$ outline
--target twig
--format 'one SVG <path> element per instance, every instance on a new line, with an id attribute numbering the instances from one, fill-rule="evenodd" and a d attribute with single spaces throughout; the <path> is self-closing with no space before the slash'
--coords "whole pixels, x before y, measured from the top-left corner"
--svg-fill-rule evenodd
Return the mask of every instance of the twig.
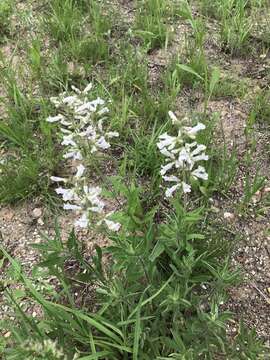
<path id="1" fill-rule="evenodd" d="M 264 298 L 266 302 L 270 305 L 270 298 L 265 295 L 257 286 L 255 283 L 252 282 L 250 283 L 253 288 Z"/>

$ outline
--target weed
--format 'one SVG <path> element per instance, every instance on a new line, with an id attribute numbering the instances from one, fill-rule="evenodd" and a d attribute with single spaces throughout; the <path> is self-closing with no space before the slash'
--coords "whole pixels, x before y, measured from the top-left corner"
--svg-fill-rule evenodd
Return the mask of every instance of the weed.
<path id="1" fill-rule="evenodd" d="M 216 86 L 213 95 L 213 97 L 217 99 L 226 98 L 240 98 L 240 99 L 244 98 L 247 93 L 247 84 L 244 80 L 228 76 L 225 76 L 221 78 L 221 79 L 218 86 Z"/>
<path id="2" fill-rule="evenodd" d="M 245 10 L 246 8 L 246 0 L 235 1 L 227 0 L 221 3 L 221 30 L 220 34 L 221 38 L 221 41 L 224 45 L 232 54 L 241 53 L 245 51 L 249 38 L 252 26 L 250 19 L 249 19 Z"/>
<path id="3" fill-rule="evenodd" d="M 11 27 L 10 24 L 10 17 L 13 11 L 13 5 L 14 7 L 13 0 L 2 0 L 0 4 L 0 43 L 1 41 L 3 36 L 8 35 Z"/>
<path id="4" fill-rule="evenodd" d="M 156 210 L 152 209 L 145 214 L 143 203 L 140 199 L 140 190 L 132 185 L 129 189 L 115 179 L 115 187 L 127 196 L 127 211 L 121 216 L 123 225 L 130 232 L 127 237 L 120 234 L 111 237 L 112 245 L 104 251 L 113 255 L 108 269 L 102 262 L 103 250 L 97 247 L 90 263 L 83 257 L 80 244 L 72 231 L 66 244 L 61 241 L 61 235 L 58 230 L 54 239 L 48 239 L 48 243 L 34 245 L 41 251 L 42 259 L 40 266 L 47 268 L 50 274 L 57 277 L 64 288 L 67 300 L 66 306 L 45 298 L 20 269 L 19 264 L 2 248 L 3 257 L 9 260 L 17 277 L 28 292 L 29 296 L 42 307 L 45 319 L 35 319 L 22 311 L 11 290 L 6 289 L 6 296 L 18 311 L 19 325 L 5 323 L 5 327 L 14 335 L 12 345 L 7 339 L 3 353 L 19 359 L 26 351 L 30 352 L 32 348 L 48 351 L 48 346 L 56 352 L 59 359 L 72 358 L 76 355 L 82 358 L 104 357 L 108 359 L 127 358 L 132 355 L 134 359 L 160 357 L 164 358 L 186 354 L 191 359 L 202 356 L 213 356 L 218 352 L 225 356 L 231 354 L 236 345 L 226 339 L 226 323 L 230 317 L 230 313 L 219 313 L 219 302 L 223 300 L 222 292 L 237 280 L 238 275 L 228 271 L 227 262 L 218 261 L 196 245 L 203 239 L 198 226 L 202 213 L 202 209 L 187 213 L 179 204 L 175 204 L 174 213 L 168 219 L 167 224 L 155 225 L 152 220 Z M 69 289 L 70 285 L 78 281 L 86 285 L 94 282 L 98 285 L 95 295 L 99 308 L 95 314 L 87 309 L 76 309 L 73 296 Z M 237 343 L 241 343 L 242 351 L 249 353 L 251 348 L 255 356 L 263 353 L 263 345 L 254 339 L 253 335 L 242 327 Z M 69 259 L 80 264 L 81 271 L 70 279 L 63 266 Z M 203 310 L 202 301 L 204 296 L 198 286 L 203 282 L 208 290 L 207 311 Z M 31 337 L 31 346 L 25 347 Z"/>
<path id="5" fill-rule="evenodd" d="M 45 25 L 55 40 L 60 41 L 65 41 L 75 37 L 79 34 L 81 26 L 81 15 L 73 0 L 63 0 L 65 1 L 58 0 L 54 0 L 50 5 L 50 11 L 45 19 Z"/>
<path id="6" fill-rule="evenodd" d="M 270 91 L 266 90 L 264 90 L 259 92 L 255 98 L 253 106 L 251 110 L 251 112 L 250 116 L 252 116 L 255 122 L 259 122 L 258 123 L 267 125 L 270 121 Z"/>
<path id="7" fill-rule="evenodd" d="M 166 12 L 167 2 L 158 0 L 151 0 L 149 1 L 144 1 L 140 5 L 140 1 L 137 9 L 137 14 L 135 23 L 135 35 L 139 36 L 143 41 L 144 46 L 147 51 L 162 47 L 166 47 L 171 39 L 172 34 L 166 22 Z"/>
<path id="8" fill-rule="evenodd" d="M 8 121 L 0 123 L 0 136 L 5 145 L 10 157 L 5 163 L 3 175 L 1 176 L 0 189 L 0 202 L 7 202 L 15 201 L 19 199 L 23 199 L 35 193 L 43 193 L 45 196 L 48 191 L 48 175 L 56 165 L 58 157 L 56 155 L 51 133 L 49 128 L 44 121 L 44 113 L 46 113 L 46 104 L 38 100 L 24 95 L 16 84 L 16 81 L 12 74 L 7 74 L 2 80 L 6 87 L 6 90 L 9 95 L 9 99 L 6 105 L 8 113 Z"/>

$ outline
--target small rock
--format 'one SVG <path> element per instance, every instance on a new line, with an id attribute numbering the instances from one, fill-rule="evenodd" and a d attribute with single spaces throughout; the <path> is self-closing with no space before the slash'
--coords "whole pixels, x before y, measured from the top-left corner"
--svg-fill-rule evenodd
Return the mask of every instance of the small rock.
<path id="1" fill-rule="evenodd" d="M 40 208 L 35 208 L 32 212 L 32 216 L 36 219 L 40 218 L 42 214 L 42 209 Z"/>
<path id="2" fill-rule="evenodd" d="M 40 217 L 37 222 L 39 225 L 43 226 L 44 224 L 44 222 Z"/>
<path id="3" fill-rule="evenodd" d="M 224 216 L 223 214 L 224 218 L 224 219 L 233 220 L 235 217 L 233 213 L 228 212 L 224 212 Z"/>

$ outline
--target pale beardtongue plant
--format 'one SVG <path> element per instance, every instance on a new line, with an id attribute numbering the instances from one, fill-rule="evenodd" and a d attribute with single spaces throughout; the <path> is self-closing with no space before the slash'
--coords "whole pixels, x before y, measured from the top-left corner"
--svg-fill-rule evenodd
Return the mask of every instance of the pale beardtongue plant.
<path id="1" fill-rule="evenodd" d="M 82 92 L 72 85 L 73 94 L 69 94 L 66 92 L 62 93 L 57 97 L 50 98 L 50 100 L 60 112 L 55 116 L 49 116 L 46 120 L 50 123 L 59 123 L 62 141 L 61 145 L 67 147 L 63 157 L 74 162 L 76 167 L 76 173 L 68 178 L 51 176 L 51 180 L 63 185 L 56 188 L 56 193 L 60 195 L 64 202 L 63 209 L 68 210 L 75 211 L 78 215 L 75 225 L 76 227 L 85 228 L 95 224 L 100 225 L 104 222 L 110 231 L 118 231 L 121 225 L 111 220 L 112 212 L 106 212 L 106 204 L 101 198 L 102 188 L 98 186 L 92 186 L 88 184 L 85 176 L 86 170 L 86 159 L 87 155 L 101 152 L 111 147 L 109 140 L 120 135 L 116 132 L 105 131 L 103 124 L 106 121 L 109 110 L 105 105 L 105 101 L 100 98 L 89 100 L 92 87 L 91 82 Z"/>
<path id="2" fill-rule="evenodd" d="M 162 155 L 166 157 L 165 164 L 161 166 L 160 174 L 165 182 L 166 182 L 174 185 L 168 186 L 165 192 L 165 196 L 169 198 L 179 191 L 183 194 L 190 193 L 191 191 L 191 180 L 208 180 L 208 175 L 204 167 L 199 163 L 202 161 L 207 161 L 209 156 L 205 154 L 206 146 L 197 142 L 196 137 L 199 132 L 205 129 L 205 125 L 199 122 L 196 126 L 192 127 L 182 126 L 181 123 L 177 118 L 174 113 L 170 111 L 168 114 L 172 122 L 178 129 L 177 136 L 172 136 L 166 133 L 161 134 L 159 137 L 159 141 L 157 145 Z"/>

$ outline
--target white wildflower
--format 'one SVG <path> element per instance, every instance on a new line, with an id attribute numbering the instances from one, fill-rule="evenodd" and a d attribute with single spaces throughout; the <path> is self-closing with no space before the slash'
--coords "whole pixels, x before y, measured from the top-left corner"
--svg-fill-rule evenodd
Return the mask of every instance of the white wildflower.
<path id="1" fill-rule="evenodd" d="M 196 126 L 192 127 L 184 127 L 183 129 L 187 136 L 188 136 L 192 139 L 195 139 L 198 132 L 205 129 L 206 128 L 204 124 L 199 122 Z"/>
<path id="2" fill-rule="evenodd" d="M 73 158 L 75 160 L 81 160 L 83 159 L 82 155 L 80 151 L 71 151 L 66 153 L 62 156 L 66 159 Z"/>
<path id="3" fill-rule="evenodd" d="M 77 178 L 81 178 L 85 170 L 85 167 L 81 164 L 77 166 L 77 171 L 75 177 Z"/>
<path id="4" fill-rule="evenodd" d="M 161 166 L 160 174 L 165 182 L 177 182 L 174 186 L 168 188 L 165 193 L 166 197 L 171 197 L 175 191 L 181 187 L 183 193 L 191 193 L 191 185 L 187 184 L 186 181 L 180 181 L 183 179 L 188 179 L 192 177 L 197 180 L 208 180 L 208 175 L 204 167 L 200 165 L 196 168 L 197 163 L 201 161 L 207 161 L 209 157 L 205 152 L 206 146 L 202 144 L 198 144 L 196 140 L 191 143 L 190 139 L 195 139 L 198 132 L 205 129 L 205 125 L 199 122 L 198 124 L 193 127 L 181 127 L 180 123 L 174 113 L 170 111 L 168 114 L 173 124 L 178 125 L 178 131 L 177 136 L 172 136 L 167 133 L 160 135 L 157 144 L 161 154 L 166 157 L 166 163 Z"/>
<path id="5" fill-rule="evenodd" d="M 62 140 L 61 145 L 67 146 L 71 145 L 69 146 L 77 147 L 77 145 L 73 139 L 73 134 L 68 135 L 63 137 L 63 142 Z"/>
<path id="6" fill-rule="evenodd" d="M 106 107 L 103 108 L 96 113 L 100 116 L 105 114 L 109 112 L 109 109 Z"/>
<path id="7" fill-rule="evenodd" d="M 161 168 L 160 173 L 162 176 L 166 174 L 168 170 L 169 172 L 170 168 L 171 170 L 172 168 L 175 164 L 176 163 L 172 162 L 170 163 L 169 163 L 163 166 L 162 164 Z"/>
<path id="8" fill-rule="evenodd" d="M 67 181 L 67 179 L 60 177 L 54 176 L 52 176 L 50 177 L 51 181 L 56 182 L 62 182 L 66 183 Z"/>
<path id="9" fill-rule="evenodd" d="M 68 201 L 77 200 L 78 198 L 78 197 L 74 189 L 67 189 L 60 187 L 58 188 L 55 189 L 55 190 L 57 194 L 61 195 L 64 201 Z"/>
<path id="10" fill-rule="evenodd" d="M 180 182 L 180 179 L 177 177 L 173 175 L 169 176 L 163 176 L 163 180 L 165 181 L 172 182 Z"/>
<path id="11" fill-rule="evenodd" d="M 61 114 L 58 114 L 58 115 L 51 117 L 53 116 L 49 116 L 46 120 L 47 122 L 52 123 L 62 121 L 66 118 Z"/>
<path id="12" fill-rule="evenodd" d="M 191 186 L 188 184 L 184 182 L 182 182 L 182 186 L 184 194 L 185 193 L 190 193 L 191 191 Z"/>
<path id="13" fill-rule="evenodd" d="M 159 136 L 160 142 L 157 143 L 157 145 L 160 150 L 164 148 L 165 147 L 169 147 L 169 150 L 173 149 L 174 146 L 177 138 L 171 136 L 166 133 L 163 134 Z"/>
<path id="14" fill-rule="evenodd" d="M 87 228 L 89 223 L 88 214 L 89 213 L 83 213 L 81 217 L 77 220 L 75 222 L 75 226 L 78 227 L 83 228 Z"/>
<path id="15" fill-rule="evenodd" d="M 170 196 L 171 198 L 173 194 L 181 185 L 179 184 L 177 184 L 173 186 L 167 189 L 166 188 L 165 196 L 169 198 Z"/>
<path id="16" fill-rule="evenodd" d="M 104 125 L 109 108 L 105 106 L 105 101 L 99 97 L 93 100 L 89 100 L 88 95 L 93 86 L 90 82 L 83 91 L 74 86 L 70 86 L 74 93 L 63 92 L 58 97 L 51 98 L 51 101 L 57 108 L 61 106 L 61 111 L 65 111 L 64 115 L 59 115 L 52 117 L 48 117 L 47 122 L 60 122 L 59 128 L 62 136 L 61 145 L 65 146 L 64 159 L 71 159 L 75 162 L 76 172 L 74 176 L 67 179 L 56 177 L 51 177 L 52 181 L 70 183 L 70 188 L 59 187 L 55 190 L 57 194 L 61 196 L 64 202 L 63 208 L 66 210 L 71 210 L 79 212 L 80 218 L 75 222 L 75 226 L 84 228 L 88 227 L 91 214 L 94 215 L 93 220 L 99 220 L 104 221 L 110 230 L 116 231 L 120 228 L 120 224 L 116 223 L 109 219 L 105 213 L 105 204 L 101 197 L 102 188 L 98 187 L 94 187 L 86 184 L 86 180 L 84 175 L 86 170 L 83 164 L 85 153 L 92 154 L 98 151 L 100 152 L 111 147 L 109 139 L 120 136 L 117 131 L 108 131 L 107 133 Z"/>
<path id="17" fill-rule="evenodd" d="M 74 204 L 67 203 L 63 205 L 63 209 L 67 210 L 71 210 L 75 211 L 83 209 L 81 208 L 82 207 Z"/>
<path id="18" fill-rule="evenodd" d="M 121 224 L 107 219 L 104 219 L 104 221 L 107 226 L 109 230 L 116 232 L 120 230 L 121 226 Z"/>
<path id="19" fill-rule="evenodd" d="M 198 168 L 191 172 L 192 176 L 198 179 L 208 180 L 208 175 L 204 167 L 202 166 L 198 166 Z"/>
<path id="20" fill-rule="evenodd" d="M 89 83 L 85 88 L 83 91 L 84 94 L 86 94 L 92 89 L 93 85 L 92 83 Z"/>
<path id="21" fill-rule="evenodd" d="M 173 125 L 174 123 L 174 125 L 179 123 L 179 121 L 176 116 L 172 111 L 169 111 L 168 114 L 172 122 Z"/>
<path id="22" fill-rule="evenodd" d="M 73 85 L 71 85 L 71 89 L 77 93 L 77 94 L 81 94 L 81 92 L 78 88 Z"/>
<path id="23" fill-rule="evenodd" d="M 113 132 L 107 132 L 107 136 L 108 138 L 119 137 L 119 133 L 115 131 Z"/>
<path id="24" fill-rule="evenodd" d="M 101 138 L 100 137 L 96 143 L 97 146 L 102 149 L 107 149 L 111 146 L 110 145 L 105 139 L 103 135 Z"/>
<path id="25" fill-rule="evenodd" d="M 176 168 L 183 168 L 187 166 L 190 168 L 192 168 L 194 163 L 191 157 L 191 155 L 189 151 L 185 148 L 182 148 L 180 151 L 178 158 L 175 164 Z"/>

